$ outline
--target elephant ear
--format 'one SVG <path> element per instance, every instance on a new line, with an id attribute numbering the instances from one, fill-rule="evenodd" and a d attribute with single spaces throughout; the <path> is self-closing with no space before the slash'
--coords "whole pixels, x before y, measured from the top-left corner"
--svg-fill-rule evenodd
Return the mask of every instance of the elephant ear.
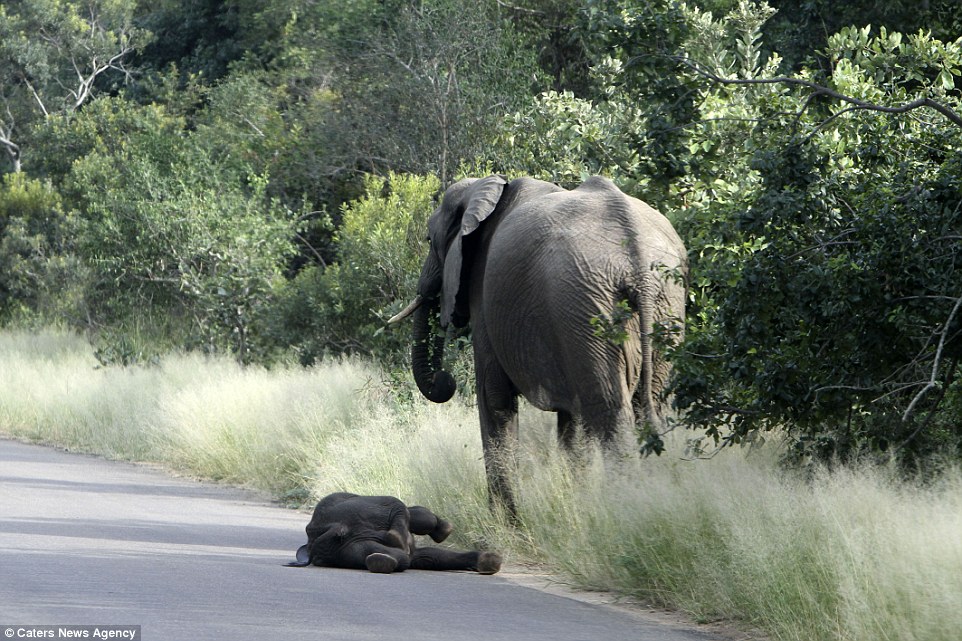
<path id="1" fill-rule="evenodd" d="M 478 180 L 467 190 L 465 201 L 465 209 L 461 223 L 461 235 L 465 236 L 475 231 L 495 210 L 500 200 L 507 181 L 503 176 L 495 175 Z"/>
<path id="2" fill-rule="evenodd" d="M 441 320 L 444 327 L 452 322 L 457 326 L 463 326 L 467 321 L 467 313 L 458 313 L 459 303 L 465 304 L 468 292 L 468 274 L 471 266 L 463 264 L 465 238 L 476 231 L 486 219 L 493 214 L 500 200 L 507 182 L 505 177 L 494 175 L 476 181 L 467 188 L 461 201 L 458 206 L 463 208 L 461 219 L 460 230 L 451 243 L 445 258 L 441 307 Z"/>
<path id="3" fill-rule="evenodd" d="M 286 564 L 287 567 L 305 567 L 311 564 L 309 545 L 305 544 L 298 548 L 295 554 L 296 560 Z"/>

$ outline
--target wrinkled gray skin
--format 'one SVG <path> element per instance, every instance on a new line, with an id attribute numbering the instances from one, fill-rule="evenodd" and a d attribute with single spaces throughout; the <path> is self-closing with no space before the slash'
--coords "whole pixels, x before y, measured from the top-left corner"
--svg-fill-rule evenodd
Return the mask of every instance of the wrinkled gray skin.
<path id="1" fill-rule="evenodd" d="M 366 570 L 379 573 L 401 572 L 407 569 L 436 570 L 472 570 L 484 574 L 492 574 L 500 570 L 501 556 L 492 552 L 460 551 L 437 547 L 417 547 L 414 535 L 428 535 L 438 544 L 446 539 L 453 529 L 450 523 L 439 518 L 426 508 L 416 506 L 408 507 L 397 498 L 386 496 L 362 496 L 343 492 L 329 495 L 320 500 L 306 529 L 309 542 L 297 550 L 297 561 L 287 565 L 298 567 L 310 565 Z"/>
<path id="2" fill-rule="evenodd" d="M 687 275 L 687 254 L 683 243 L 667 219 L 646 204 L 621 192 L 611 181 L 594 176 L 572 191 L 526 177 L 508 182 L 498 175 L 479 179 L 464 179 L 446 190 L 442 203 L 429 220 L 430 250 L 419 277 L 418 296 L 425 301 L 414 313 L 412 369 L 419 388 L 430 401 L 445 402 L 454 394 L 455 382 L 440 368 L 445 334 L 431 327 L 471 326 L 482 438 L 491 495 L 513 508 L 503 463 L 496 453 L 504 442 L 517 439 L 518 394 L 542 410 L 557 412 L 559 437 L 570 446 L 575 424 L 580 421 L 587 433 L 610 445 L 638 421 L 660 425 L 665 410 L 658 398 L 668 379 L 669 366 L 656 347 L 652 336 L 660 330 L 669 344 L 682 338 Z M 618 302 L 627 300 L 634 315 L 623 325 L 628 337 L 624 343 L 597 336 L 591 318 L 611 318 Z"/>

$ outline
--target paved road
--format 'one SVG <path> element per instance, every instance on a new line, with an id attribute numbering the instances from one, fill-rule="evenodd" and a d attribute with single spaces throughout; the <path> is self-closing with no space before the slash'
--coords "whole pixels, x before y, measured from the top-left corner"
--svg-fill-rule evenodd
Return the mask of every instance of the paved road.
<path id="1" fill-rule="evenodd" d="M 403 574 L 379 575 L 359 571 L 283 567 L 303 540 L 307 515 L 268 504 L 260 498 L 237 490 L 176 479 L 152 469 L 0 439 L 0 636 L 9 625 L 139 625 L 146 641 L 340 640 L 393 639 L 444 640 L 611 640 L 705 641 L 711 637 L 696 630 L 659 625 L 606 606 L 592 605 L 521 585 L 507 576 L 407 571 Z"/>

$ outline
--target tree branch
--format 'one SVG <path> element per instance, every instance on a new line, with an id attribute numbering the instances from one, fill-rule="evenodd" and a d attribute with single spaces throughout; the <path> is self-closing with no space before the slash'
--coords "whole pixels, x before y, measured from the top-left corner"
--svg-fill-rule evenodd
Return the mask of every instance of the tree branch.
<path id="1" fill-rule="evenodd" d="M 502 0 L 496 0 L 496 4 L 506 9 L 519 13 L 524 13 L 532 15 L 545 15 L 545 12 L 543 11 L 522 7 L 505 2 Z"/>
<path id="2" fill-rule="evenodd" d="M 21 79 L 24 84 L 30 91 L 45 117 L 49 116 L 49 113 L 37 90 L 26 76 L 25 74 L 21 73 Z"/>
<path id="3" fill-rule="evenodd" d="M 934 415 L 938 406 L 944 398 L 949 388 L 952 384 L 958 367 L 959 361 L 959 357 L 954 357 L 949 366 L 947 377 L 938 397 L 926 416 L 920 423 L 908 438 L 907 438 L 894 450 L 897 452 L 905 448 L 910 442 L 914 440 L 929 423 Z"/>
<path id="4" fill-rule="evenodd" d="M 99 63 L 95 55 L 91 60 L 91 69 L 89 74 L 85 77 L 75 58 L 71 57 L 71 62 L 78 77 L 79 85 L 76 91 L 70 90 L 69 93 L 75 97 L 73 109 L 77 110 L 85 103 L 92 93 L 96 79 L 103 73 L 110 69 L 118 70 L 129 76 L 127 69 L 118 63 L 133 49 L 127 45 L 104 63 Z"/>
<path id="5" fill-rule="evenodd" d="M 19 173 L 21 168 L 20 159 L 20 146 L 13 141 L 13 134 L 15 127 L 14 118 L 8 107 L 7 112 L 11 123 L 7 127 L 5 122 L 0 122 L 0 143 L 5 149 L 13 165 L 14 173 Z"/>
<path id="6" fill-rule="evenodd" d="M 959 297 L 956 301 L 954 306 L 940 333 L 940 337 L 932 367 L 930 377 L 921 390 L 917 393 L 904 413 L 902 418 L 903 422 L 908 420 L 918 403 L 932 388 L 937 387 L 937 376 L 941 365 L 942 355 L 948 336 L 950 328 L 962 304 L 962 297 Z"/>
<path id="7" fill-rule="evenodd" d="M 9 153 L 14 156 L 19 156 L 20 149 L 19 145 L 15 143 L 6 135 L 0 133 L 0 144 L 7 148 Z"/>
<path id="8" fill-rule="evenodd" d="M 301 233 L 294 232 L 294 237 L 304 245 L 314 256 L 319 262 L 321 266 L 326 268 L 328 266 L 322 255 L 317 250 Z"/>
<path id="9" fill-rule="evenodd" d="M 784 76 L 771 78 L 749 79 L 724 78 L 703 68 L 689 58 L 674 55 L 672 59 L 684 64 L 700 75 L 714 82 L 730 85 L 750 85 L 783 84 L 805 87 L 815 92 L 815 95 L 825 95 L 854 106 L 849 110 L 865 110 L 896 114 L 900 114 L 921 108 L 930 108 L 940 113 L 957 126 L 962 127 L 962 116 L 946 105 L 927 97 L 918 99 L 902 105 L 891 107 L 867 102 L 841 93 L 829 88 L 810 81 Z"/>

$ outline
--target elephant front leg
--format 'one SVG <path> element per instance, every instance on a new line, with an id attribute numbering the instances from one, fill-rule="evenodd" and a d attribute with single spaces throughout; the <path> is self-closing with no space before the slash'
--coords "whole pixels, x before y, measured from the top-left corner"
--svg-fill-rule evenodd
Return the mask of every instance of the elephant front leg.
<path id="1" fill-rule="evenodd" d="M 512 517 L 517 517 L 517 507 L 509 481 L 514 467 L 513 460 L 518 440 L 518 392 L 496 357 L 488 335 L 481 323 L 474 328 L 473 339 L 477 394 L 481 434 L 489 493 L 489 500 L 492 506 L 500 503 Z"/>
<path id="2" fill-rule="evenodd" d="M 391 547 L 395 547 L 401 549 L 409 554 L 414 550 L 414 541 L 410 524 L 410 514 L 408 508 L 398 501 L 392 510 L 389 518 L 388 529 L 384 536 L 383 543 Z"/>
<path id="3" fill-rule="evenodd" d="M 479 410 L 482 441 L 489 492 L 489 499 L 493 505 L 499 503 L 513 516 L 517 516 L 517 506 L 510 482 L 514 469 L 515 448 L 518 441 L 518 407 L 517 396 L 511 395 L 507 398 L 499 397 L 483 399 L 479 390 Z"/>

